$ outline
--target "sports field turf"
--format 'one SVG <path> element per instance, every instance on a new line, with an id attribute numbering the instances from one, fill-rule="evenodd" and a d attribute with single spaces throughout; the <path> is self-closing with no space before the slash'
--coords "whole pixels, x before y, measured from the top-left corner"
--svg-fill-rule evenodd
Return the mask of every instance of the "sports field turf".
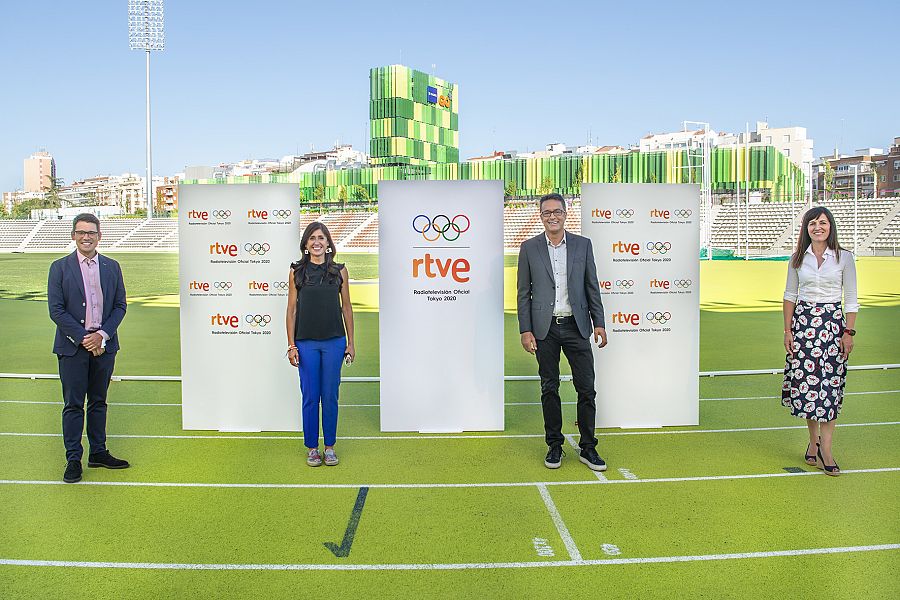
<path id="1" fill-rule="evenodd" d="M 611 466 L 602 480 L 579 463 L 571 447 L 559 471 L 546 470 L 537 382 L 506 383 L 506 431 L 458 435 L 383 434 L 379 431 L 378 384 L 342 385 L 338 468 L 307 468 L 299 434 L 182 432 L 178 382 L 114 382 L 110 388 L 109 446 L 133 464 L 125 471 L 86 470 L 84 484 L 64 485 L 58 380 L 0 379 L 0 598 L 249 597 L 542 597 L 662 597 L 887 598 L 900 596 L 900 370 L 851 371 L 834 451 L 845 474 L 829 479 L 802 461 L 806 426 L 779 406 L 780 376 L 701 377 L 701 426 L 655 430 L 601 430 L 599 451 Z M 776 368 L 782 364 L 780 300 L 786 263 L 713 262 L 701 265 L 701 371 Z M 179 374 L 177 255 L 120 254 L 131 304 L 120 333 L 123 348 L 116 365 L 117 375 Z M 0 255 L 0 313 L 4 327 L 0 372 L 56 373 L 51 324 L 44 299 L 49 255 Z M 859 268 L 862 301 L 853 365 L 900 363 L 900 259 L 860 259 Z M 351 290 L 357 307 L 359 360 L 343 373 L 349 376 L 378 375 L 377 284 L 359 284 Z M 519 346 L 513 306 L 515 257 L 507 257 L 506 374 L 534 375 L 537 365 Z M 377 256 L 345 256 L 353 279 L 377 277 Z M 576 434 L 571 383 L 564 383 L 565 433 Z"/>

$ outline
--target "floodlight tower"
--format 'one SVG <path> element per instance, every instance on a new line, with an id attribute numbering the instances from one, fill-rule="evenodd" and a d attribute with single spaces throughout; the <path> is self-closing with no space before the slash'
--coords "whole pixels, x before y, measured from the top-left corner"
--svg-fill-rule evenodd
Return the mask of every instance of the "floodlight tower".
<path id="1" fill-rule="evenodd" d="M 152 174 L 151 130 L 150 105 L 150 51 L 163 51 L 165 44 L 164 17 L 164 0 L 129 0 L 128 11 L 129 41 L 130 49 L 146 51 L 146 187 L 147 213 L 148 219 L 153 219 Z"/>

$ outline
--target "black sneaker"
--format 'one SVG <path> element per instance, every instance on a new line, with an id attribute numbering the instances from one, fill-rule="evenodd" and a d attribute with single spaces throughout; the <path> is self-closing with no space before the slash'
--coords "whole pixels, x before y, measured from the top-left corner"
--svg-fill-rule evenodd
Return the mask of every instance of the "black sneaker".
<path id="1" fill-rule="evenodd" d="M 592 471 L 605 471 L 607 468 L 605 461 L 599 456 L 595 448 L 587 448 L 580 451 L 579 458 L 580 462 L 585 463 Z"/>
<path id="2" fill-rule="evenodd" d="M 82 465 L 80 461 L 72 460 L 68 460 L 63 479 L 67 483 L 76 483 L 82 479 Z"/>
<path id="3" fill-rule="evenodd" d="M 98 467 L 102 467 L 110 469 L 122 469 L 127 468 L 130 466 L 127 461 L 113 457 L 107 450 L 96 454 L 90 454 L 88 458 L 88 467 L 94 468 Z"/>
<path id="4" fill-rule="evenodd" d="M 550 469 L 558 469 L 561 465 L 561 459 L 565 454 L 565 453 L 560 445 L 550 446 L 544 462 L 545 466 Z"/>

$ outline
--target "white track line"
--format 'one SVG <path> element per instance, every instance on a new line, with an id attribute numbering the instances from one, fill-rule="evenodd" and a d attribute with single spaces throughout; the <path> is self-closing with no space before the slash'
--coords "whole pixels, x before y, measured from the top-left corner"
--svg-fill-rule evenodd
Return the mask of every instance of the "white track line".
<path id="1" fill-rule="evenodd" d="M 472 435 L 450 434 L 437 435 L 423 434 L 413 434 L 404 436 L 385 435 L 377 436 L 343 436 L 339 439 L 346 441 L 358 441 L 437 440 L 486 439 L 528 439 L 543 438 L 544 434 L 494 434 Z M 806 429 L 805 425 L 800 426 L 786 426 L 747 428 L 733 428 L 659 431 L 655 430 L 600 432 L 598 436 L 602 438 L 618 436 L 671 435 L 733 433 L 775 431 Z M 290 441 L 302 440 L 303 436 L 295 435 L 188 435 L 107 434 L 107 438 L 124 439 L 173 439 L 196 440 L 267 440 Z M 58 438 L 63 436 L 59 433 L 0 432 L 0 437 L 43 437 Z M 842 423 L 839 428 L 852 427 L 887 426 L 900 425 L 900 421 L 890 421 L 886 422 L 852 423 Z M 567 440 L 580 453 L 580 449 L 571 434 L 566 434 Z"/>
<path id="2" fill-rule="evenodd" d="M 278 483 L 151 482 L 123 481 L 82 481 L 72 485 L 59 480 L 0 480 L 0 485 L 39 485 L 129 487 L 192 488 L 247 489 L 357 489 L 361 487 L 384 489 L 434 489 L 457 488 L 515 488 L 541 486 L 600 485 L 623 484 L 627 485 L 640 484 L 694 482 L 814 476 L 825 476 L 823 471 L 812 471 L 706 476 L 654 478 L 630 480 L 626 479 L 601 481 L 592 479 L 567 481 L 495 482 L 461 483 L 417 483 L 395 484 L 361 483 L 326 484 Z M 841 474 L 862 474 L 900 472 L 900 466 L 868 469 L 841 470 Z"/>
<path id="3" fill-rule="evenodd" d="M 700 402 L 713 401 L 730 401 L 780 399 L 782 396 L 755 396 L 753 397 L 733 397 L 699 398 Z M 113 401 L 108 404 L 115 406 L 127 406 L 180 407 L 183 403 L 154 403 L 120 402 Z M 48 405 L 63 405 L 61 401 L 7 400 L 0 400 L 0 404 L 25 404 Z M 879 390 L 875 391 L 845 392 L 845 396 L 891 394 L 900 393 L 900 390 Z M 379 408 L 381 404 L 339 404 L 340 408 Z M 540 406 L 541 402 L 505 402 L 504 406 Z M 576 405 L 575 401 L 560 403 L 564 405 Z"/>
<path id="4" fill-rule="evenodd" d="M 556 561 L 476 563 L 370 564 L 237 564 L 191 563 L 107 562 L 0 559 L 0 565 L 36 567 L 132 569 L 153 570 L 224 570 L 247 571 L 362 571 L 443 570 L 503 569 L 524 568 L 597 566 L 696 562 L 726 560 L 754 559 L 899 550 L 900 544 L 883 544 L 878 545 L 801 549 L 742 553 L 672 556 Z"/>
<path id="5" fill-rule="evenodd" d="M 566 434 L 565 437 L 569 443 L 576 453 L 576 457 L 580 453 L 581 449 L 577 442 L 576 442 L 573 434 Z M 596 476 L 598 480 L 602 481 L 606 481 L 607 477 L 601 472 L 590 470 Z"/>
<path id="6" fill-rule="evenodd" d="M 537 487 L 558 532 L 572 561 L 579 562 L 583 560 L 581 554 L 561 516 L 546 486 L 538 483 Z"/>

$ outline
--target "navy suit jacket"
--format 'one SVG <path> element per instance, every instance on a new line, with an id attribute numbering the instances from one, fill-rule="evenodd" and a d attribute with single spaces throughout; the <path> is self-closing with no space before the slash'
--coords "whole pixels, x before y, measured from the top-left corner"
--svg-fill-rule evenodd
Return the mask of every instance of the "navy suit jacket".
<path id="1" fill-rule="evenodd" d="M 547 335 L 551 322 L 556 294 L 554 277 L 545 232 L 523 242 L 520 248 L 517 281 L 517 309 L 520 333 L 531 331 L 536 339 L 543 340 Z M 591 239 L 565 231 L 567 251 L 567 287 L 569 302 L 579 330 L 583 338 L 589 338 L 595 327 L 605 327 L 604 313 Z"/>
<path id="2" fill-rule="evenodd" d="M 84 326 L 86 317 L 86 303 L 83 279 L 79 263 L 79 255 L 77 251 L 53 262 L 50 268 L 48 282 L 48 300 L 50 317 L 57 326 L 53 349 L 54 354 L 64 356 L 71 356 L 75 354 L 88 333 Z M 101 329 L 110 336 L 105 348 L 106 353 L 115 353 L 119 348 L 117 330 L 125 315 L 127 306 L 125 288 L 120 266 L 118 262 L 108 257 L 97 254 L 103 298 L 103 309 Z"/>

